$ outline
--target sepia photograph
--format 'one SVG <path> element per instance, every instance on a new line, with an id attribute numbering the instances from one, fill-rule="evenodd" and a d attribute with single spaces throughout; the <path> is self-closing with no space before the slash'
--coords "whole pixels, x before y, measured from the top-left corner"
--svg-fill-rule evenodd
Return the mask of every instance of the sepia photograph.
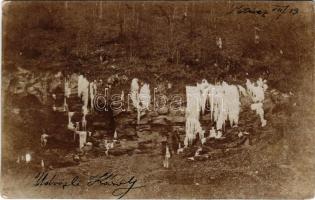
<path id="1" fill-rule="evenodd" d="M 315 46 L 314 2 L 310 1 L 236 1 L 201 0 L 197 1 L 2 1 L 1 104 L 1 198 L 47 199 L 51 198 L 68 199 L 309 199 L 315 196 Z"/>

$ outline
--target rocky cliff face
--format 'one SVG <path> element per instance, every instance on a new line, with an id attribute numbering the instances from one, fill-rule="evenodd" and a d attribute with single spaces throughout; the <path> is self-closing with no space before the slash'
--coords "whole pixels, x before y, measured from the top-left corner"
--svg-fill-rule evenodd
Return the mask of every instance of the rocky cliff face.
<path id="1" fill-rule="evenodd" d="M 43 105 L 49 103 L 51 93 L 57 88 L 62 85 L 62 80 L 63 76 L 61 73 L 53 74 L 48 72 L 35 74 L 34 72 L 29 71 L 22 68 L 17 68 L 17 71 L 12 74 L 8 77 L 4 76 L 4 83 L 3 88 L 6 95 L 12 95 L 20 97 L 33 96 L 37 101 L 39 103 Z"/>
<path id="2" fill-rule="evenodd" d="M 67 129 L 68 118 L 67 113 L 63 110 L 64 88 L 64 82 L 65 76 L 60 72 L 56 73 L 42 72 L 35 73 L 19 67 L 16 72 L 4 76 L 3 84 L 4 100 L 4 137 L 7 142 L 3 148 L 12 150 L 12 152 L 27 148 L 40 148 L 39 144 L 40 136 L 44 129 L 54 136 L 56 142 L 70 147 L 72 143 L 68 137 L 70 134 Z M 115 129 L 119 139 L 130 142 L 124 146 L 111 150 L 111 154 L 119 154 L 123 152 L 130 152 L 131 149 L 138 149 L 138 151 L 144 151 L 156 148 L 164 139 L 170 136 L 170 133 L 178 132 L 180 141 L 183 141 L 185 136 L 185 109 L 175 111 L 166 108 L 154 109 L 142 113 L 138 125 L 136 110 L 131 110 L 123 112 L 92 112 L 87 115 L 88 131 L 91 131 L 96 138 L 105 138 L 112 139 Z M 240 142 L 237 136 L 238 130 L 246 130 L 253 133 L 260 128 L 259 120 L 254 112 L 250 110 L 250 103 L 246 98 L 242 98 L 242 110 L 239 124 L 240 128 L 234 131 L 228 127 L 226 130 L 231 136 L 226 143 L 232 145 L 236 145 Z M 289 104 L 288 97 L 275 90 L 269 90 L 266 94 L 266 99 L 264 104 L 264 108 L 267 120 L 271 120 L 273 113 L 281 110 L 281 106 L 285 108 Z M 78 99 L 74 100 L 71 96 L 68 103 L 77 113 L 72 120 L 73 123 L 80 122 L 82 117 L 81 112 L 82 102 Z M 130 84 L 124 77 L 123 84 L 113 84 L 112 91 L 119 91 L 124 90 L 127 94 L 130 89 Z M 209 114 L 201 117 L 201 126 L 208 131 L 212 125 Z M 156 89 L 161 93 L 165 93 L 167 90 L 160 87 Z M 58 109 L 54 111 L 52 107 L 54 104 Z M 138 141 L 133 145 L 131 145 L 132 141 Z M 121 82 L 116 76 L 116 82 Z M 182 90 L 176 88 L 177 92 Z M 183 98 L 186 94 L 181 94 Z"/>

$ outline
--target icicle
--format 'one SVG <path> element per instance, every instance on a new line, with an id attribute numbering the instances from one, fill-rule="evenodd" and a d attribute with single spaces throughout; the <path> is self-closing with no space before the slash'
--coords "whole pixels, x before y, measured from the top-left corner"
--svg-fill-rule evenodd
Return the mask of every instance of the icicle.
<path id="1" fill-rule="evenodd" d="M 189 142 L 188 141 L 188 137 L 186 136 L 184 140 L 184 147 L 188 147 Z M 186 121 L 186 123 L 187 123 L 187 122 Z M 186 132 L 186 134 L 187 134 L 187 133 Z"/>
<path id="2" fill-rule="evenodd" d="M 80 129 L 80 127 L 79 122 L 76 122 L 76 131 L 79 131 Z"/>
<path id="3" fill-rule="evenodd" d="M 78 78 L 78 96 L 82 98 L 83 102 L 82 111 L 83 112 L 82 123 L 83 130 L 86 130 L 86 115 L 88 114 L 88 110 L 89 92 L 89 87 L 91 90 L 91 86 L 87 79 L 82 76 L 84 75 L 80 75 Z M 92 83 L 92 89 L 94 95 L 94 86 Z"/>
<path id="4" fill-rule="evenodd" d="M 66 97 L 64 97 L 64 107 L 63 107 L 65 112 L 68 111 L 68 105 L 66 99 Z"/>
<path id="5" fill-rule="evenodd" d="M 256 86 L 255 84 L 250 82 L 251 81 L 247 79 L 246 84 L 247 90 L 251 97 L 254 103 L 251 105 L 251 109 L 256 111 L 257 115 L 259 115 L 261 121 L 261 125 L 262 127 L 266 126 L 267 122 L 264 118 L 263 102 L 265 98 L 265 94 L 264 93 L 267 89 L 268 87 L 266 83 L 266 80 L 263 81 L 262 78 L 259 78 L 256 83 Z"/>
<path id="6" fill-rule="evenodd" d="M 215 130 L 213 126 L 209 132 L 210 134 L 209 133 L 209 138 L 215 138 L 216 136 L 217 135 Z"/>
<path id="7" fill-rule="evenodd" d="M 214 109 L 214 120 L 216 123 L 216 128 L 217 130 L 221 130 L 225 121 L 227 117 L 225 110 L 226 106 L 223 104 L 225 104 L 224 97 L 224 88 L 220 85 L 216 85 L 215 88 Z"/>
<path id="8" fill-rule="evenodd" d="M 69 98 L 71 94 L 71 88 L 70 88 L 68 80 L 65 80 L 65 86 L 64 91 L 65 89 L 65 97 Z"/>
<path id="9" fill-rule="evenodd" d="M 236 86 L 232 85 L 224 84 L 224 88 L 225 94 L 224 98 L 226 103 L 225 105 L 226 105 L 227 116 L 231 126 L 237 126 L 238 124 L 240 109 L 240 98 L 239 94 L 238 89 Z"/>
<path id="10" fill-rule="evenodd" d="M 201 141 L 202 146 L 206 141 L 206 138 L 202 138 Z"/>
<path id="11" fill-rule="evenodd" d="M 26 152 L 25 158 L 25 162 L 28 163 L 30 162 L 32 158 L 31 159 L 31 154 L 27 153 Z"/>
<path id="12" fill-rule="evenodd" d="M 179 142 L 178 146 L 177 153 L 178 154 L 182 152 L 183 152 L 184 149 L 181 147 L 181 143 Z"/>
<path id="13" fill-rule="evenodd" d="M 222 132 L 219 130 L 216 135 L 215 138 L 216 139 L 220 139 L 222 136 Z"/>
<path id="14" fill-rule="evenodd" d="M 168 147 L 169 146 L 166 146 L 165 157 L 170 158 L 171 156 L 170 151 Z"/>
<path id="15" fill-rule="evenodd" d="M 136 78 L 134 78 L 131 83 L 131 99 L 134 107 L 138 108 L 139 104 L 139 88 L 138 79 Z"/>
<path id="16" fill-rule="evenodd" d="M 200 90 L 196 87 L 192 86 L 186 86 L 186 90 L 187 102 L 186 114 L 188 117 L 192 117 L 198 120 L 199 120 L 201 104 L 200 94 Z"/>
<path id="17" fill-rule="evenodd" d="M 85 131 L 77 131 L 77 134 L 79 134 L 79 148 L 81 149 L 84 145 L 86 142 L 87 136 L 87 132 Z"/>
<path id="18" fill-rule="evenodd" d="M 255 44 L 258 44 L 259 42 L 260 36 L 259 38 L 258 31 L 259 31 L 261 30 L 257 27 L 254 27 L 254 31 L 255 29 L 254 34 L 254 38 Z"/>
<path id="19" fill-rule="evenodd" d="M 90 83 L 90 104 L 91 110 L 94 110 L 94 99 L 97 92 L 97 87 L 95 79 L 94 82 Z"/>
<path id="20" fill-rule="evenodd" d="M 134 78 L 131 83 L 131 99 L 134 106 L 137 110 L 137 124 L 141 123 L 140 122 L 140 118 L 141 110 L 148 109 L 149 109 L 149 107 L 151 99 L 149 86 L 148 84 L 144 84 L 141 88 L 139 94 L 139 88 L 138 79 L 136 78 Z"/>
<path id="21" fill-rule="evenodd" d="M 117 140 L 118 136 L 117 135 L 117 131 L 115 129 L 114 136 L 114 140 Z"/>
<path id="22" fill-rule="evenodd" d="M 74 112 L 68 112 L 68 127 L 67 125 L 68 129 L 73 130 L 74 129 L 74 125 L 71 121 L 71 119 L 74 114 Z"/>
<path id="23" fill-rule="evenodd" d="M 41 160 L 41 168 L 44 169 L 45 167 L 44 160 Z"/>
<path id="24" fill-rule="evenodd" d="M 124 91 L 122 89 L 121 97 L 121 101 L 124 102 Z"/>
<path id="25" fill-rule="evenodd" d="M 222 50 L 222 41 L 221 37 L 218 37 L 216 41 L 216 43 L 220 50 L 221 48 Z"/>
<path id="26" fill-rule="evenodd" d="M 44 147 L 46 146 L 47 142 L 47 137 L 50 135 L 48 135 L 44 133 L 44 134 L 41 135 L 41 146 Z"/>
<path id="27" fill-rule="evenodd" d="M 185 146 L 187 146 L 192 143 L 192 142 L 196 137 L 196 135 L 197 131 L 201 129 L 199 119 L 201 105 L 200 102 L 201 102 L 200 97 L 201 97 L 199 88 L 197 87 L 190 86 L 186 86 L 187 105 L 186 112 L 186 125 L 185 127 L 186 131 Z"/>
<path id="28" fill-rule="evenodd" d="M 82 107 L 83 112 L 82 123 L 82 127 L 83 131 L 86 131 L 87 121 L 86 120 L 86 116 L 88 113 L 87 107 L 85 106 Z"/>
<path id="29" fill-rule="evenodd" d="M 186 114 L 186 132 L 185 145 L 186 146 L 192 143 L 196 136 L 195 128 L 198 123 L 199 123 L 199 119 L 200 111 L 199 112 L 200 105 L 199 103 L 200 99 L 200 93 L 198 88 L 196 87 L 190 86 L 186 86 L 187 103 Z"/>
<path id="30" fill-rule="evenodd" d="M 148 84 L 144 84 L 141 88 L 140 90 L 139 97 L 139 103 L 141 103 L 140 105 L 141 109 L 149 109 L 149 107 L 151 99 L 149 86 Z"/>
<path id="31" fill-rule="evenodd" d="M 213 119 L 214 105 L 214 99 L 215 91 L 215 87 L 213 86 L 211 86 L 211 97 L 210 104 L 211 114 L 210 112 L 211 116 L 211 122 Z"/>
<path id="32" fill-rule="evenodd" d="M 94 83 L 90 83 L 90 105 L 92 111 L 94 108 Z"/>
<path id="33" fill-rule="evenodd" d="M 169 158 L 171 157 L 170 152 L 168 146 L 166 146 L 165 158 L 164 163 L 163 163 L 165 168 L 169 168 Z"/>
<path id="34" fill-rule="evenodd" d="M 245 88 L 239 85 L 237 86 L 240 93 L 241 94 L 244 96 L 247 96 L 247 93 Z"/>
<path id="35" fill-rule="evenodd" d="M 194 156 L 199 156 L 201 151 L 202 151 L 202 148 L 200 146 L 196 151 Z"/>
<path id="36" fill-rule="evenodd" d="M 197 87 L 200 89 L 201 95 L 200 101 L 201 105 L 201 110 L 203 114 L 205 113 L 207 100 L 209 95 L 209 89 L 211 85 L 206 81 L 208 80 L 203 79 L 201 84 L 198 84 L 197 82 Z"/>
<path id="37" fill-rule="evenodd" d="M 251 104 L 251 109 L 256 111 L 257 115 L 259 115 L 261 121 L 261 125 L 262 127 L 266 126 L 267 122 L 264 118 L 264 114 L 263 105 L 260 101 L 259 103 L 255 103 Z"/>
<path id="38" fill-rule="evenodd" d="M 240 109 L 240 97 L 238 87 L 234 85 L 230 85 L 223 81 L 222 84 L 211 85 L 204 79 L 200 85 L 198 82 L 196 87 L 190 86 L 186 86 L 187 103 L 186 114 L 186 137 L 184 142 L 185 146 L 189 145 L 195 138 L 197 133 L 199 133 L 200 139 L 205 143 L 204 136 L 204 132 L 201 127 L 199 121 L 200 109 L 204 114 L 208 102 L 210 105 L 211 122 L 212 121 L 216 122 L 216 130 L 225 130 L 226 122 L 228 119 L 231 126 L 236 126 L 238 125 Z M 213 129 L 211 136 L 217 135 Z"/>
<path id="39" fill-rule="evenodd" d="M 83 83 L 82 85 L 83 81 L 83 77 L 84 79 L 83 75 L 79 75 L 78 78 L 78 82 L 77 86 L 78 84 L 77 90 L 78 88 L 78 95 L 80 98 L 82 90 Z"/>
<path id="40" fill-rule="evenodd" d="M 67 111 L 68 109 L 68 107 L 66 99 L 70 97 L 71 91 L 71 87 L 70 89 L 69 83 L 67 79 L 65 79 L 64 88 L 64 111 Z"/>
<path id="41" fill-rule="evenodd" d="M 139 92 L 139 88 L 138 79 L 136 78 L 134 78 L 131 83 L 131 98 L 133 105 L 137 110 L 137 124 L 141 123 L 140 122 L 140 105 Z"/>

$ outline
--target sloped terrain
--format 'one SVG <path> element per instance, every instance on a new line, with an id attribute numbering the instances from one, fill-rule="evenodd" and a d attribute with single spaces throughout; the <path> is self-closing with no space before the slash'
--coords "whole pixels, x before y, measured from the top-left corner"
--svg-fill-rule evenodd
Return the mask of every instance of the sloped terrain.
<path id="1" fill-rule="evenodd" d="M 108 171 L 115 171 L 134 176 L 145 187 L 129 191 L 127 198 L 180 198 L 308 198 L 314 196 L 314 126 L 311 122 L 314 118 L 313 40 L 311 7 L 307 3 L 291 4 L 301 9 L 299 15 L 293 16 L 284 15 L 276 21 L 273 15 L 268 17 L 241 15 L 226 15 L 227 11 L 237 4 L 210 2 L 147 3 L 135 2 L 128 3 L 96 2 L 61 2 L 55 3 L 43 2 L 21 3 L 8 3 L 4 8 L 4 56 L 2 76 L 2 114 L 3 118 L 2 147 L 2 194 L 11 197 L 57 197 L 110 198 L 113 188 L 101 187 L 88 188 L 83 185 L 78 188 L 32 187 L 33 177 L 41 170 L 41 160 L 45 160 L 45 169 L 59 174 L 66 179 L 78 174 L 83 181 L 89 176 Z M 67 130 L 68 115 L 61 109 L 53 112 L 52 105 L 62 108 L 64 93 L 63 89 L 64 77 L 74 74 L 83 74 L 91 81 L 96 80 L 104 83 L 100 90 L 111 84 L 111 94 L 129 93 L 131 80 L 135 78 L 150 84 L 150 89 L 157 88 L 159 93 L 168 96 L 178 94 L 185 97 L 185 85 L 194 85 L 204 78 L 213 83 L 224 80 L 231 84 L 244 85 L 246 79 L 257 80 L 258 76 L 266 79 L 269 86 L 264 104 L 265 114 L 268 125 L 262 128 L 258 119 L 246 99 L 242 99 L 242 110 L 240 117 L 239 128 L 227 128 L 225 132 L 226 139 L 206 141 L 201 156 L 194 160 L 188 159 L 194 155 L 199 143 L 181 153 L 172 155 L 169 169 L 163 168 L 165 138 L 169 139 L 173 133 L 178 132 L 182 142 L 184 135 L 185 113 L 162 110 L 148 112 L 141 117 L 140 125 L 136 125 L 137 118 L 135 111 L 118 113 L 94 113 L 88 116 L 89 125 L 95 134 L 88 139 L 93 145 L 92 149 L 77 150 L 78 141 L 73 139 L 73 133 Z M 69 99 L 70 110 L 77 112 L 73 122 L 81 120 L 81 100 L 75 95 Z M 119 142 L 106 154 L 103 139 L 112 140 L 114 129 L 118 134 Z M 17 163 L 16 156 L 31 151 L 32 159 L 31 164 Z M 40 147 L 40 136 L 44 131 L 53 136 L 49 141 L 45 150 Z M 202 127 L 210 128 L 209 117 L 202 116 Z M 267 3 L 248 3 L 248 6 L 269 7 Z M 219 36 L 223 41 L 223 49 L 217 48 L 216 41 Z M 259 43 L 254 43 L 255 29 L 259 29 Z M 250 132 L 248 136 L 237 137 L 240 130 Z M 56 94 L 56 101 L 51 97 Z"/>

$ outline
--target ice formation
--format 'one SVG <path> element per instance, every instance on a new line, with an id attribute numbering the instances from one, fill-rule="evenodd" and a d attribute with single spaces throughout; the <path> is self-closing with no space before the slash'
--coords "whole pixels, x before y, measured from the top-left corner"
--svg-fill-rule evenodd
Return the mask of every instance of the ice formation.
<path id="1" fill-rule="evenodd" d="M 64 86 L 65 95 L 64 98 L 64 111 L 67 111 L 68 107 L 66 98 L 69 98 L 71 93 L 71 88 L 70 88 L 68 80 L 66 78 Z"/>
<path id="2" fill-rule="evenodd" d="M 246 83 L 247 91 L 253 101 L 253 104 L 251 105 L 251 109 L 255 111 L 256 111 L 257 115 L 259 115 L 261 121 L 261 125 L 262 127 L 266 126 L 267 122 L 264 118 L 263 102 L 265 98 L 265 91 L 266 91 L 268 87 L 266 83 L 266 80 L 263 81 L 262 78 L 259 78 L 256 82 L 252 83 L 251 81 L 247 79 Z"/>
<path id="3" fill-rule="evenodd" d="M 219 48 L 222 49 L 222 40 L 220 36 L 218 39 L 217 37 L 216 43 Z"/>
<path id="4" fill-rule="evenodd" d="M 202 84 L 197 85 L 201 91 L 201 104 L 202 102 L 201 108 L 204 114 L 205 108 L 210 108 L 211 119 L 213 119 L 216 123 L 216 127 L 218 130 L 222 128 L 225 123 L 225 121 L 229 120 L 231 126 L 238 124 L 240 109 L 240 97 L 238 89 L 236 86 L 227 84 L 226 82 L 222 82 L 222 84 L 213 85 L 206 82 L 208 81 L 203 80 Z M 206 106 L 207 103 L 211 105 Z"/>
<path id="5" fill-rule="evenodd" d="M 131 83 L 131 99 L 134 107 L 136 107 L 137 111 L 137 122 L 139 125 L 140 119 L 140 114 L 142 110 L 149 109 L 149 107 L 151 99 L 149 85 L 145 83 L 141 88 L 141 90 L 137 78 L 134 78 Z"/>
<path id="6" fill-rule="evenodd" d="M 149 107 L 151 99 L 149 86 L 148 84 L 144 84 L 141 88 L 140 90 L 139 97 L 139 101 L 141 109 L 149 109 Z"/>
<path id="7" fill-rule="evenodd" d="M 234 125 L 236 126 L 238 125 L 240 109 L 240 99 L 239 92 L 236 86 L 232 85 L 228 85 L 224 81 L 222 85 L 225 93 L 224 94 L 225 111 L 226 111 L 228 120 L 229 120 L 231 127 Z"/>
<path id="8" fill-rule="evenodd" d="M 184 143 L 186 147 L 187 146 L 192 143 L 192 141 L 196 138 L 197 130 L 201 130 L 201 126 L 199 121 L 201 102 L 201 97 L 199 88 L 194 86 L 186 86 L 187 103 L 186 112 L 186 128 L 185 126 L 186 131 L 186 135 Z"/>
<path id="9" fill-rule="evenodd" d="M 247 96 L 247 93 L 245 88 L 239 85 L 237 86 L 240 93 L 241 94 L 244 96 Z"/>
<path id="10" fill-rule="evenodd" d="M 138 79 L 136 78 L 134 78 L 131 83 L 131 99 L 134 107 L 138 108 L 139 104 L 139 88 L 140 88 L 138 83 Z"/>
<path id="11" fill-rule="evenodd" d="M 86 115 L 88 114 L 88 110 L 89 94 L 90 84 L 88 80 L 82 75 L 81 74 L 78 78 L 78 96 L 83 100 L 82 113 L 83 111 L 82 124 L 83 130 L 86 130 Z"/>
<path id="12" fill-rule="evenodd" d="M 85 131 L 77 131 L 77 133 L 79 136 L 79 148 L 82 148 L 86 142 L 87 136 L 87 132 Z"/>
<path id="13" fill-rule="evenodd" d="M 91 110 L 94 110 L 94 99 L 97 92 L 97 88 L 96 81 L 95 81 L 91 83 L 90 84 L 90 104 Z"/>
<path id="14" fill-rule="evenodd" d="M 73 130 L 74 129 L 74 125 L 71 120 L 73 115 L 74 115 L 74 112 L 68 112 L 68 127 L 67 125 L 68 129 Z"/>
<path id="15" fill-rule="evenodd" d="M 65 88 L 64 86 L 65 93 L 65 97 L 69 98 L 71 93 L 71 89 L 69 83 L 69 81 L 67 80 L 65 80 Z"/>
<path id="16" fill-rule="evenodd" d="M 215 121 L 217 130 L 221 130 L 225 128 L 226 121 L 230 121 L 230 127 L 238 125 L 240 109 L 240 92 L 237 86 L 227 84 L 225 81 L 220 84 L 213 85 L 208 83 L 207 80 L 202 80 L 202 83 L 197 83 L 197 86 L 186 86 L 187 103 L 186 114 L 186 137 L 184 142 L 186 146 L 192 143 L 198 133 L 201 140 L 202 140 L 204 136 L 204 130 L 202 130 L 199 120 L 200 111 L 203 115 L 206 111 L 210 111 L 211 117 L 211 121 Z"/>

